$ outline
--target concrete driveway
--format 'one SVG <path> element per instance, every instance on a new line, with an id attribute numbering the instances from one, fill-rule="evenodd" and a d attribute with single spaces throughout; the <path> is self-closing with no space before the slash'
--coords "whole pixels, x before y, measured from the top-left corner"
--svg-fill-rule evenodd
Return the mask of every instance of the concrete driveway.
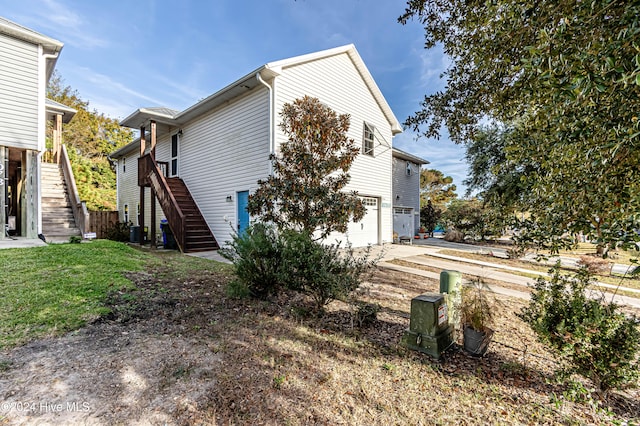
<path id="1" fill-rule="evenodd" d="M 522 287 L 522 291 L 493 284 L 489 287 L 496 293 L 525 299 L 529 298 L 528 287 L 534 283 L 535 279 L 520 274 L 525 273 L 532 275 L 548 275 L 533 270 L 513 267 L 496 263 L 473 260 L 449 255 L 440 254 L 439 251 L 446 248 L 474 252 L 492 252 L 493 248 L 447 242 L 438 238 L 425 240 L 419 244 L 407 245 L 395 244 L 373 249 L 376 254 L 382 252 L 382 259 L 377 266 L 438 280 L 439 273 L 424 270 L 419 268 L 420 265 L 427 266 L 441 270 L 453 270 L 461 272 L 465 277 L 478 277 L 512 284 L 508 287 L 518 286 Z M 626 296 L 614 293 L 616 286 L 603 283 L 598 284 L 612 290 L 604 292 L 605 298 L 621 304 L 640 309 L 640 290 L 635 289 L 621 288 L 626 291 L 638 294 L 638 298 Z M 401 259 L 416 265 L 416 267 L 401 265 L 390 263 L 393 259 Z"/>

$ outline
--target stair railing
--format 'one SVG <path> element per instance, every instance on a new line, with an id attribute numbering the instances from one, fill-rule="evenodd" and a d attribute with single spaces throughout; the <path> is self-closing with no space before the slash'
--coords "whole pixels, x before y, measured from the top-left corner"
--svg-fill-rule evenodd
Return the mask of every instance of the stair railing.
<path id="1" fill-rule="evenodd" d="M 88 223 L 89 223 L 89 214 L 85 202 L 80 199 L 75 180 L 65 145 L 62 143 L 60 153 L 60 165 L 62 169 L 64 178 L 67 185 L 68 194 L 75 222 L 83 237 L 86 232 Z"/>
<path id="2" fill-rule="evenodd" d="M 155 192 L 158 200 L 166 217 L 171 230 L 178 245 L 183 253 L 185 250 L 185 232 L 186 224 L 185 217 L 173 194 L 170 189 L 164 174 L 155 160 L 150 154 L 146 154 L 138 159 L 138 179 L 140 183 L 148 184 Z"/>

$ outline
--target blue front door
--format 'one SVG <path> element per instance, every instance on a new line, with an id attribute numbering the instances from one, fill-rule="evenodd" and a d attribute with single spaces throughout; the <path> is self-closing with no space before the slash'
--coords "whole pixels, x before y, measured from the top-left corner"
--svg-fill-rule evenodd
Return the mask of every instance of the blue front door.
<path id="1" fill-rule="evenodd" d="M 247 191 L 237 192 L 237 230 L 239 235 L 245 232 L 249 225 L 249 214 L 247 210 L 248 198 L 249 192 Z"/>

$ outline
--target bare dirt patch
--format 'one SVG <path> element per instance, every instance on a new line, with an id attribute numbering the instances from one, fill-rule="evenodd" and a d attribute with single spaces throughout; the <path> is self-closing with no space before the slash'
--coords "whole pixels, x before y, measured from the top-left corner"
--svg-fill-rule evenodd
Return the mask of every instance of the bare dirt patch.
<path id="1" fill-rule="evenodd" d="M 188 280 L 172 280 L 170 271 L 158 269 L 150 273 L 133 273 L 128 276 L 138 286 L 134 292 L 113 292 L 109 301 L 113 311 L 110 315 L 82 329 L 61 338 L 40 340 L 1 354 L 0 359 L 4 368 L 0 370 L 0 399 L 4 405 L 0 415 L 0 424 L 172 424 L 188 422 L 193 415 L 206 407 L 211 389 L 216 386 L 215 375 L 222 361 L 210 336 L 200 332 L 199 323 L 211 317 L 220 295 L 215 290 L 226 282 L 226 274 L 193 273 Z"/>
<path id="2" fill-rule="evenodd" d="M 12 404 L 12 411 L 0 412 L 0 424 L 271 424 L 600 424 L 628 420 L 640 421 L 639 392 L 617 393 L 603 409 L 590 403 L 572 402 L 566 385 L 550 381 L 558 363 L 536 340 L 530 329 L 515 316 L 523 302 L 502 296 L 494 342 L 484 359 L 471 358 L 455 347 L 439 361 L 397 345 L 408 324 L 410 300 L 418 294 L 437 290 L 438 282 L 389 270 L 378 270 L 363 287 L 358 299 L 381 305 L 377 320 L 365 327 L 355 327 L 352 307 L 342 302 L 333 302 L 323 317 L 312 315 L 308 299 L 289 292 L 269 301 L 228 299 L 223 290 L 229 275 L 201 265 L 176 274 L 170 260 L 164 267 L 130 275 L 138 290 L 111 294 L 112 315 L 62 338 L 37 341 L 0 354 L 0 401 Z M 26 411 L 24 403 L 36 404 L 33 411 Z M 53 411 L 54 404 L 63 404 L 62 411 Z"/>

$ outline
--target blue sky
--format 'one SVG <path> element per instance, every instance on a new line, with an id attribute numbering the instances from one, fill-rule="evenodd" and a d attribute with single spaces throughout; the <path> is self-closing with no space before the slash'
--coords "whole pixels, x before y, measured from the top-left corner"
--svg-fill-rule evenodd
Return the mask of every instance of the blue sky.
<path id="1" fill-rule="evenodd" d="M 202 0 L 163 1 L 159 0 L 114 0 L 104 1 L 82 0 L 0 0 L 0 15 L 63 42 L 65 46 L 56 65 L 66 84 L 79 91 L 82 98 L 90 102 L 90 107 L 115 118 L 123 118 L 136 109 L 145 106 L 164 106 L 182 110 L 266 63 L 350 43 L 354 44 L 400 122 L 417 110 L 423 96 L 443 88 L 444 84 L 439 77 L 449 61 L 440 51 L 425 51 L 423 28 L 416 22 L 403 26 L 396 21 L 407 3 L 403 0 Z M 439 140 L 416 139 L 416 135 L 409 130 L 394 138 L 394 146 L 429 160 L 432 167 L 452 176 L 460 194 L 464 195 L 463 181 L 467 171 L 463 148 L 443 138 Z"/>

